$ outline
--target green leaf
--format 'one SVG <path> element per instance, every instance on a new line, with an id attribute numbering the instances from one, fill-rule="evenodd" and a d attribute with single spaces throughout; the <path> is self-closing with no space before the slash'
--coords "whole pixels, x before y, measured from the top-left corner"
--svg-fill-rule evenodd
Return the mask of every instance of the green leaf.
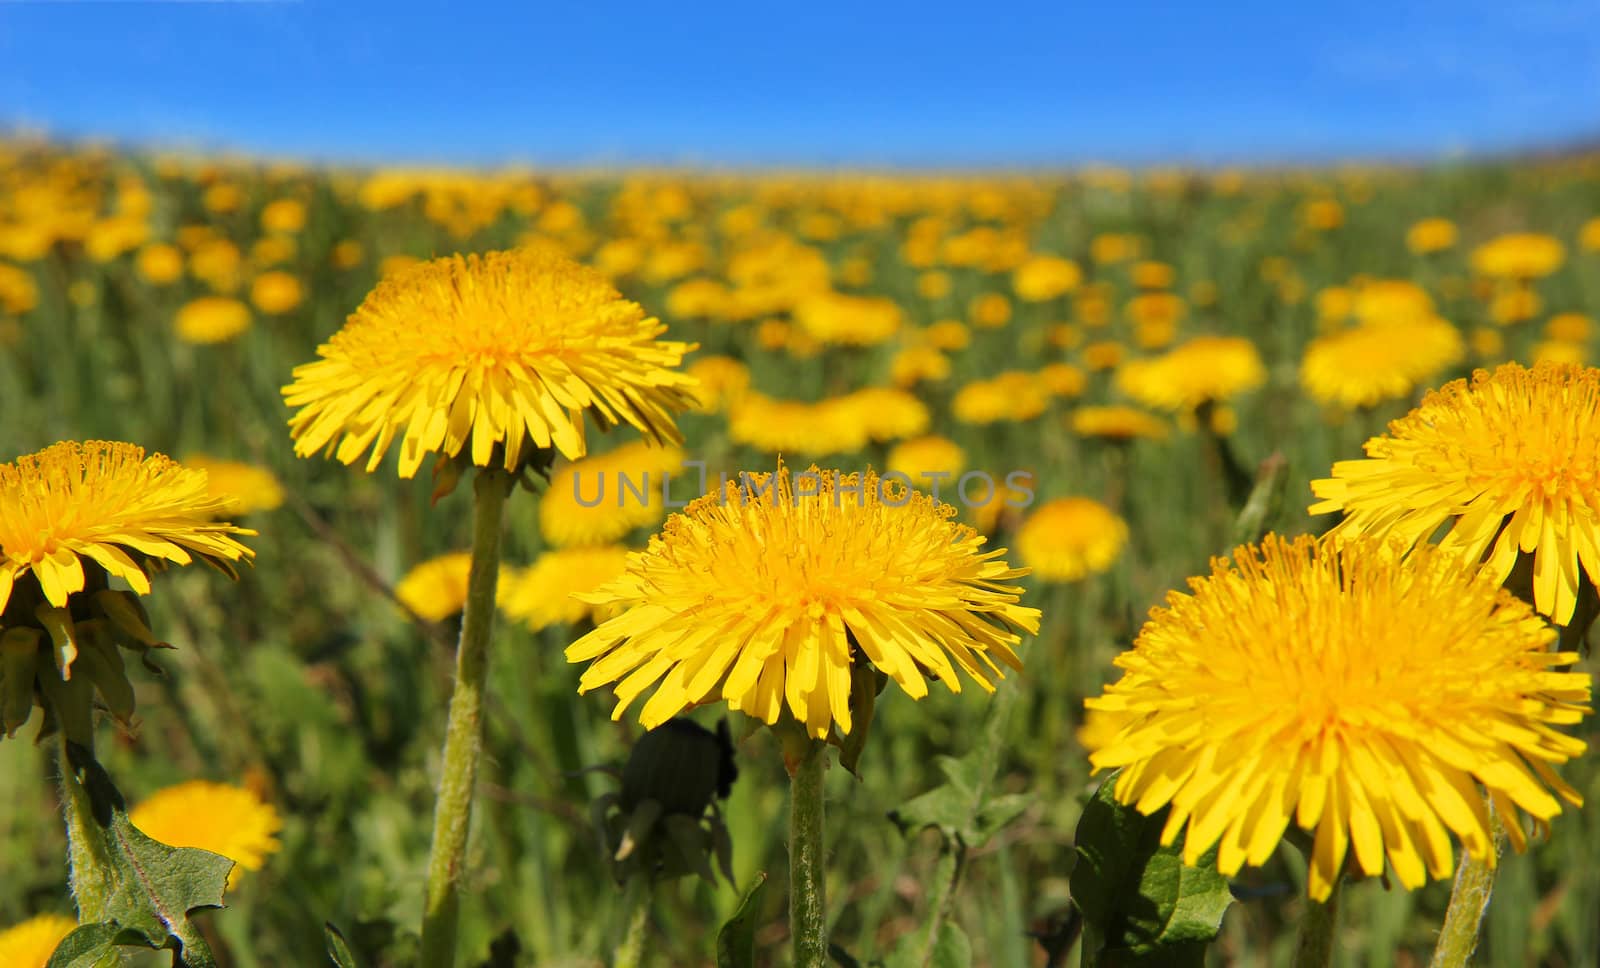
<path id="1" fill-rule="evenodd" d="M 940 927 L 939 935 L 932 952 L 929 968 L 970 968 L 972 961 L 972 949 L 969 939 L 959 926 L 947 920 Z"/>
<path id="2" fill-rule="evenodd" d="M 993 768 L 980 749 L 959 758 L 945 756 L 936 758 L 936 765 L 946 778 L 943 784 L 910 800 L 891 813 L 891 819 L 907 834 L 929 827 L 937 827 L 947 839 L 957 840 L 969 848 L 980 847 L 1029 808 L 1033 800 L 1029 794 L 1012 794 L 989 798 L 986 791 Z"/>
<path id="3" fill-rule="evenodd" d="M 738 907 L 730 918 L 720 929 L 717 936 L 716 959 L 717 968 L 755 968 L 755 938 L 762 898 L 767 880 L 766 872 L 758 872 L 754 881 L 743 897 Z"/>
<path id="4" fill-rule="evenodd" d="M 340 930 L 331 922 L 325 922 L 325 942 L 327 952 L 335 968 L 360 968 L 360 963 L 350 948 L 348 943 Z"/>
<path id="5" fill-rule="evenodd" d="M 1116 773 L 1102 784 L 1083 812 L 1076 834 L 1077 861 L 1070 878 L 1072 899 L 1103 941 L 1101 965 L 1168 964 L 1202 964 L 1205 945 L 1216 937 L 1224 912 L 1232 900 L 1225 878 L 1215 869 L 1216 848 L 1203 855 L 1197 867 L 1182 863 L 1182 837 L 1169 847 L 1159 844 L 1166 810 L 1148 817 L 1114 799 Z"/>
<path id="6" fill-rule="evenodd" d="M 122 932 L 117 924 L 108 922 L 80 925 L 62 940 L 46 964 L 46 968 L 111 968 L 121 964 L 121 955 L 116 949 L 118 935 Z"/>
<path id="7" fill-rule="evenodd" d="M 208 947 L 188 917 L 196 909 L 222 907 L 226 882 L 234 862 L 217 854 L 193 848 L 174 848 L 151 839 L 130 823 L 123 798 L 105 771 L 86 748 L 68 742 L 68 757 L 88 797 L 93 820 L 105 843 L 110 882 L 104 915 L 121 929 L 120 944 L 144 944 L 152 948 L 178 947 L 182 963 L 198 968 L 215 964 Z"/>

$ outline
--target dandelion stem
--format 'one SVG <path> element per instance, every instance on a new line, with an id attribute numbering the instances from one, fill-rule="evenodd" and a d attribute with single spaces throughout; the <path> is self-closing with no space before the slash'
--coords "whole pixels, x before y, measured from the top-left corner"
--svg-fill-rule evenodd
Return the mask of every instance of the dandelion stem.
<path id="1" fill-rule="evenodd" d="M 612 968 L 639 968 L 642 961 L 653 893 L 651 885 L 646 877 L 639 875 L 631 878 L 622 905 L 626 921 L 625 932 L 613 959 Z"/>
<path id="2" fill-rule="evenodd" d="M 826 968 L 827 958 L 824 853 L 824 819 L 823 778 L 826 745 L 814 740 L 807 743 L 806 751 L 794 767 L 791 782 L 790 852 L 790 926 L 794 968 Z"/>
<path id="3" fill-rule="evenodd" d="M 421 944 L 422 964 L 447 968 L 454 964 L 459 914 L 461 884 L 474 789 L 483 736 L 482 716 L 488 652 L 495 607 L 502 511 L 514 479 L 506 471 L 491 467 L 480 470 L 475 479 L 474 523 L 468 590 L 457 653 L 456 678 L 449 707 L 442 773 L 436 803 L 432 846 L 428 868 Z"/>
<path id="4" fill-rule="evenodd" d="M 1505 843 L 1505 837 L 1500 817 L 1490 807 L 1493 833 L 1493 855 L 1483 858 L 1463 857 L 1458 866 L 1445 918 L 1429 968 L 1460 968 L 1467 965 L 1477 945 L 1481 922 L 1490 901 L 1495 874 L 1495 863 Z"/>
<path id="5" fill-rule="evenodd" d="M 1320 901 L 1309 899 L 1301 922 L 1294 961 L 1294 968 L 1326 968 L 1331 965 L 1337 928 L 1337 908 L 1342 881 L 1336 879 L 1331 892 L 1326 900 Z"/>
<path id="6" fill-rule="evenodd" d="M 62 788 L 62 800 L 68 844 L 70 889 L 77 905 L 80 923 L 98 923 L 106 920 L 106 907 L 111 884 L 111 866 L 99 825 L 94 818 L 88 794 L 78 779 L 67 749 L 68 739 L 62 735 L 58 756 Z"/>

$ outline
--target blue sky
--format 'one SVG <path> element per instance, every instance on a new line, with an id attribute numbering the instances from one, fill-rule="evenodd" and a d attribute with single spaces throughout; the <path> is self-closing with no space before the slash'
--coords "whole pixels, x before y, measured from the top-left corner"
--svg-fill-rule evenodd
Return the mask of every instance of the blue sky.
<path id="1" fill-rule="evenodd" d="M 67 136 L 102 136 L 153 145 L 235 150 L 316 160 L 466 163 L 955 166 L 1311 160 L 1434 156 L 1544 144 L 1600 134 L 1600 2 L 1592 0 L 1439 3 L 1054 3 L 674 3 L 370 4 L 350 2 L 48 2 L 0 0 L 0 124 L 25 124 Z"/>

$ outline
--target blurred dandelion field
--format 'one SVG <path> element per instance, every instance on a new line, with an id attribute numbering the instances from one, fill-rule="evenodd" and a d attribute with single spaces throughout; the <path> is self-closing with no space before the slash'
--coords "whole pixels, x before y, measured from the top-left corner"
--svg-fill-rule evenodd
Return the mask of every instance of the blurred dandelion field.
<path id="1" fill-rule="evenodd" d="M 473 965 L 609 965 L 625 903 L 593 815 L 642 729 L 637 704 L 614 723 L 609 682 L 580 696 L 585 667 L 562 653 L 616 610 L 571 598 L 617 577 L 703 479 L 786 466 L 903 473 L 921 491 L 938 479 L 956 514 L 1024 569 L 1022 605 L 1043 611 L 997 696 L 1013 704 L 1004 720 L 966 674 L 916 700 L 895 688 L 879 695 L 858 775 L 826 771 L 828 938 L 857 965 L 888 959 L 925 928 L 938 886 L 960 871 L 947 908 L 978 966 L 1077 965 L 1078 923 L 1070 893 L 1076 828 L 1097 786 L 1084 747 L 1084 700 L 1101 694 L 1153 607 L 1241 537 L 1237 519 L 1261 467 L 1282 467 L 1281 490 L 1252 510 L 1263 531 L 1323 533 L 1340 515 L 1311 515 L 1312 486 L 1439 385 L 1509 361 L 1592 362 L 1600 297 L 1600 158 L 1473 162 L 1425 167 L 966 175 L 338 170 L 17 141 L 0 144 L 0 459 L 13 460 L 65 440 L 127 441 L 202 469 L 256 556 L 233 583 L 205 569 L 169 569 L 147 600 L 160 676 L 128 663 L 138 707 L 133 725 L 98 724 L 98 757 L 146 822 L 179 832 L 238 809 L 227 909 L 196 916 L 221 965 L 326 965 L 325 921 L 335 923 L 368 964 L 413 964 L 472 532 L 472 487 L 397 479 L 392 453 L 377 474 L 295 455 L 283 389 L 382 279 L 432 257 L 520 248 L 558 251 L 595 269 L 693 350 L 682 365 L 698 382 L 678 447 L 648 447 L 631 427 L 589 434 L 590 457 L 555 460 L 539 498 L 507 501 L 478 786 L 461 907 L 461 961 Z M 1587 805 L 1566 810 L 1501 865 L 1476 964 L 1600 966 L 1600 772 L 1591 750 L 1559 770 Z M 785 763 L 775 736 L 718 702 L 687 714 L 710 730 L 729 720 L 739 776 L 719 809 L 731 848 L 728 869 L 658 887 L 647 929 L 645 964 L 713 965 L 718 931 L 762 872 L 781 885 L 789 868 Z M 54 745 L 33 743 L 36 721 L 0 745 L 0 926 L 72 911 Z M 1233 897 L 1204 964 L 1288 965 L 1305 902 L 1308 861 L 1289 842 L 1229 879 Z M 1413 890 L 1373 877 L 1351 879 L 1341 893 L 1336 965 L 1426 964 L 1451 891 L 1448 877 Z M 948 760 L 993 752 L 986 782 L 1007 814 L 959 847 L 918 823 L 914 798 L 947 783 Z M 766 890 L 753 917 L 758 964 L 788 964 L 784 890 Z M 675 479 L 618 504 L 620 480 Z M 154 798 L 187 781 L 206 781 L 176 807 Z M 1594 719 L 1565 731 L 1594 745 Z"/>

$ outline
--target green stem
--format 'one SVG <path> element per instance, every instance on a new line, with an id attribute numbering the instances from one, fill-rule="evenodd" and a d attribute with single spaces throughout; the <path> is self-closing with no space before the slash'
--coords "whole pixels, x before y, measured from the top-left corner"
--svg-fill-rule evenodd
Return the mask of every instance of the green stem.
<path id="1" fill-rule="evenodd" d="M 1300 927 L 1293 968 L 1326 968 L 1331 965 L 1337 928 L 1337 908 L 1342 881 L 1336 880 L 1328 898 L 1323 901 L 1307 899 L 1307 906 Z"/>
<path id="2" fill-rule="evenodd" d="M 474 788 L 483 735 L 482 715 L 488 651 L 496 605 L 501 523 L 504 505 L 513 481 L 508 472 L 492 467 L 480 470 L 475 479 L 474 524 L 468 590 L 457 653 L 456 679 L 450 702 L 442 774 L 436 802 L 432 847 L 429 861 L 421 939 L 422 963 L 436 968 L 451 968 L 455 957 L 461 885 Z"/>
<path id="3" fill-rule="evenodd" d="M 1080 939 L 1080 968 L 1097 968 L 1101 960 L 1101 941 L 1098 930 L 1090 919 L 1083 918 Z"/>
<path id="4" fill-rule="evenodd" d="M 1495 874 L 1494 862 L 1503 849 L 1505 837 L 1500 818 L 1491 811 L 1493 853 L 1490 857 L 1479 859 L 1464 856 L 1458 866 L 1445 918 L 1429 968 L 1459 968 L 1468 964 L 1477 944 L 1481 922 L 1490 901 Z"/>
<path id="5" fill-rule="evenodd" d="M 790 926 L 794 968 L 825 968 L 827 961 L 824 849 L 824 813 L 823 778 L 826 745 L 817 741 L 810 741 L 806 752 L 794 767 L 791 783 L 790 856 Z"/>
<path id="6" fill-rule="evenodd" d="M 644 943 L 649 921 L 652 896 L 651 884 L 641 875 L 631 877 L 623 902 L 626 921 L 626 929 L 622 940 L 617 949 L 613 962 L 613 968 L 638 968 L 642 963 Z"/>
<path id="7" fill-rule="evenodd" d="M 929 897 L 929 913 L 916 959 L 911 963 L 918 966 L 926 966 L 930 964 L 949 905 L 962 870 L 965 853 L 965 848 L 957 842 L 947 841 L 942 849 L 933 877 L 932 892 Z"/>
<path id="8" fill-rule="evenodd" d="M 70 890 L 77 904 L 80 923 L 97 923 L 107 920 L 106 908 L 112 884 L 111 872 L 112 866 L 106 852 L 106 843 L 99 824 L 94 818 L 87 792 L 79 781 L 67 754 L 67 741 L 64 734 L 59 745 L 58 758 L 62 788 L 62 799 L 68 844 Z"/>

